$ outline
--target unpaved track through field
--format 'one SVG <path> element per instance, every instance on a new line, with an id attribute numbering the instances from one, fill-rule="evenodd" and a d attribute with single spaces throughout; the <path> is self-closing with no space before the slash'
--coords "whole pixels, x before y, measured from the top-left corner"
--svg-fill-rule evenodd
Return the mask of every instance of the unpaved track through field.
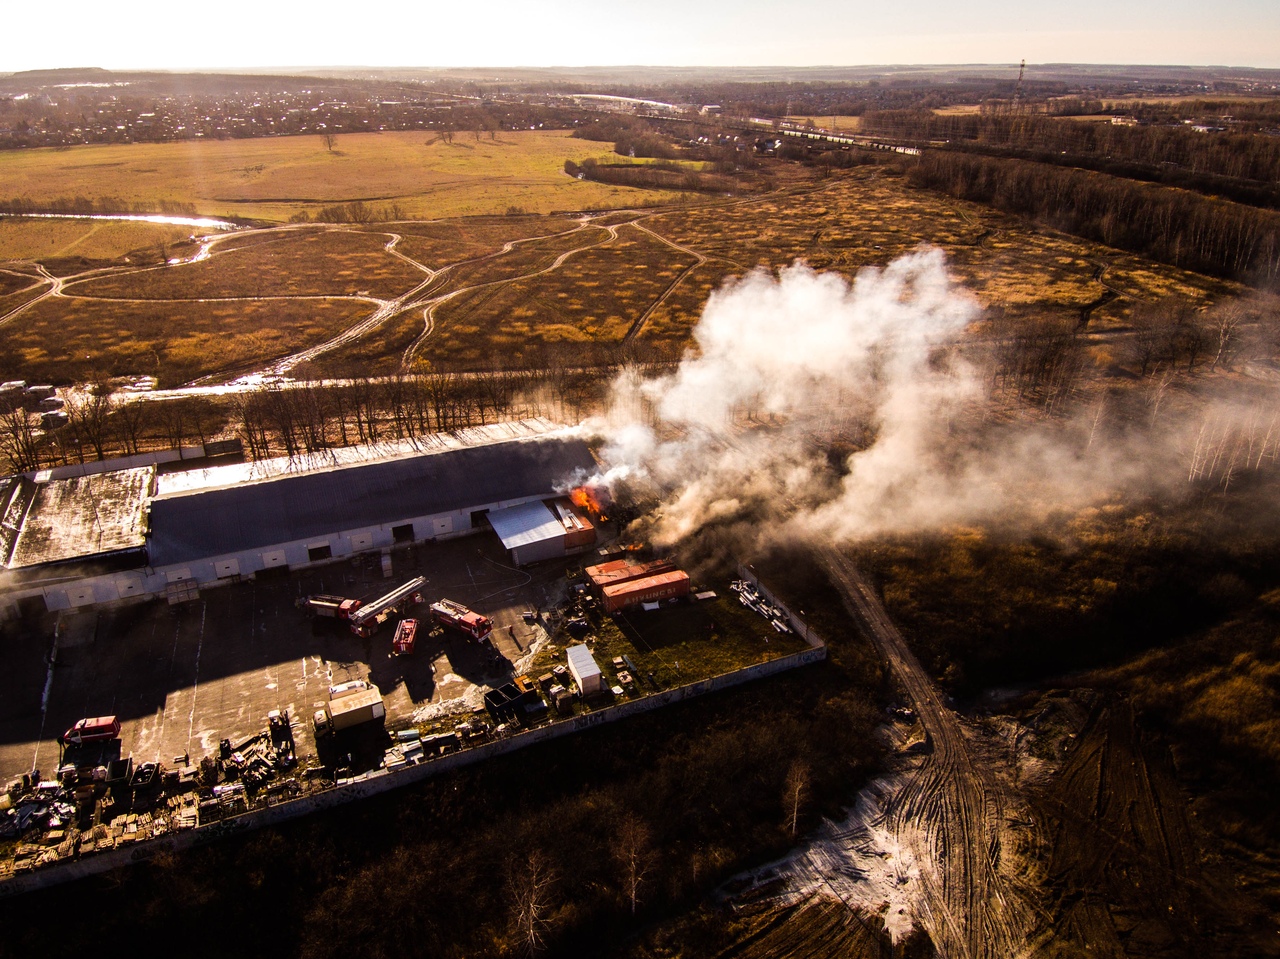
<path id="1" fill-rule="evenodd" d="M 509 253 L 521 244 L 557 238 L 579 232 L 589 228 L 604 229 L 607 234 L 605 238 L 562 253 L 549 266 L 516 276 L 460 287 L 437 296 L 406 303 L 400 307 L 397 315 L 415 309 L 423 309 L 423 330 L 406 349 L 402 356 L 402 366 L 408 369 L 419 350 L 435 329 L 435 312 L 442 305 L 464 294 L 488 288 L 531 279 L 557 270 L 572 256 L 602 245 L 617 238 L 617 225 L 595 224 L 590 216 L 583 216 L 573 229 L 546 236 L 522 238 L 505 243 L 501 250 L 494 253 L 449 265 L 441 269 L 435 276 L 440 278 L 448 271 L 463 265 L 495 259 Z"/>
<path id="2" fill-rule="evenodd" d="M 1013 878 L 1025 870 L 1006 858 L 1009 798 L 989 767 L 976 763 L 956 716 L 946 705 L 871 588 L 851 561 L 834 548 L 823 548 L 819 556 L 849 611 L 863 627 L 911 700 L 931 747 L 919 765 L 907 772 L 901 790 L 887 801 L 885 825 L 903 847 L 911 851 L 919 868 L 922 888 L 919 920 L 941 956 L 963 959 L 1008 959 L 1029 954 L 1040 922 L 1031 889 Z"/>

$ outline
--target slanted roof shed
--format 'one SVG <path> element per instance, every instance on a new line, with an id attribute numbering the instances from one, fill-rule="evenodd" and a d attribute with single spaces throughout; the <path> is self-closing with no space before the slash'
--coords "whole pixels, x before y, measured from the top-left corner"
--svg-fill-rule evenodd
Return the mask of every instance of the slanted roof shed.
<path id="1" fill-rule="evenodd" d="M 539 500 L 492 512 L 486 516 L 506 549 L 511 550 L 553 539 L 563 541 L 564 527 L 543 501 Z"/>

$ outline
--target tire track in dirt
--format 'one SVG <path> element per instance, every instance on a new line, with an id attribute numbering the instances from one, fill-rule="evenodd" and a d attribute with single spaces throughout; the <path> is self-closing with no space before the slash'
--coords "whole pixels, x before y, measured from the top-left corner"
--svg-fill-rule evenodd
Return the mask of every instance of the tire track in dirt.
<path id="1" fill-rule="evenodd" d="M 1098 955 L 1135 956 L 1193 955 L 1223 917 L 1239 916 L 1200 871 L 1198 848 L 1187 817 L 1187 804 L 1176 783 L 1166 746 L 1142 736 L 1127 701 L 1106 695 L 1093 706 L 1059 772 L 1037 795 L 1048 840 L 1047 884 L 1053 897 L 1054 936 L 1064 949 L 1088 950 Z"/>
<path id="2" fill-rule="evenodd" d="M 942 956 L 1007 959 L 1028 953 L 1039 922 L 1029 889 L 1013 880 L 1021 865 L 1002 853 L 1013 804 L 989 766 L 976 763 L 956 715 L 947 706 L 873 592 L 851 561 L 833 548 L 820 549 L 820 558 L 851 615 L 860 623 L 914 705 L 929 748 L 919 765 L 905 773 L 900 791 L 885 800 L 883 826 L 897 843 L 910 852 L 918 868 L 921 885 L 919 921 Z"/>
<path id="3" fill-rule="evenodd" d="M 636 338 L 652 314 L 660 307 L 683 280 L 708 261 L 708 257 L 698 251 L 665 237 L 646 226 L 638 218 L 629 224 L 660 241 L 671 248 L 694 257 L 696 261 L 678 274 L 654 302 L 647 307 L 634 322 L 623 338 L 623 342 L 630 342 Z"/>

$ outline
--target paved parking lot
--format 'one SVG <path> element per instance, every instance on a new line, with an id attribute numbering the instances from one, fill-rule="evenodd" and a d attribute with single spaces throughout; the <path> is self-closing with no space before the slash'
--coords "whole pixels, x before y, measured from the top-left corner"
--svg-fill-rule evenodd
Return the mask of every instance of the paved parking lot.
<path id="1" fill-rule="evenodd" d="M 57 735 L 81 717 L 116 714 L 123 721 L 122 750 L 137 762 L 162 761 L 189 754 L 193 762 L 216 751 L 221 738 L 238 742 L 264 729 L 270 709 L 289 709 L 301 757 L 316 751 L 308 719 L 325 700 L 329 684 L 357 678 L 370 679 L 384 694 L 389 730 L 409 725 L 416 710 L 464 695 L 474 684 L 497 681 L 541 633 L 521 619 L 524 609 L 549 603 L 564 589 L 564 567 L 555 563 L 529 571 L 513 569 L 494 534 L 486 533 L 447 542 L 416 545 L 393 551 L 393 577 L 384 579 L 379 554 L 204 591 L 198 599 L 175 607 L 161 601 L 58 618 L 9 630 L 0 641 L 0 665 L 5 691 L 0 697 L 0 780 L 7 782 L 37 767 L 48 778 L 59 763 Z M 495 619 L 493 640 L 507 661 L 489 665 L 462 636 L 449 632 L 434 639 L 421 630 L 413 656 L 390 656 L 394 620 L 369 639 L 356 637 L 342 624 L 310 617 L 294 605 L 299 597 L 318 591 L 369 600 L 417 574 L 427 577 L 426 603 L 447 596 Z M 426 620 L 425 605 L 415 615 Z"/>

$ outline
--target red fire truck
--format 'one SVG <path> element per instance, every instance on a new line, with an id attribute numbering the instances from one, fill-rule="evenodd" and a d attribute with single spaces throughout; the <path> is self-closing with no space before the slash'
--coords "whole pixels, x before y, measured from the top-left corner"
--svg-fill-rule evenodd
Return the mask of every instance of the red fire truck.
<path id="1" fill-rule="evenodd" d="M 446 599 L 441 599 L 430 606 L 432 622 L 461 632 L 484 645 L 490 642 L 488 638 L 494 626 L 491 619 L 475 612 L 456 602 Z"/>

